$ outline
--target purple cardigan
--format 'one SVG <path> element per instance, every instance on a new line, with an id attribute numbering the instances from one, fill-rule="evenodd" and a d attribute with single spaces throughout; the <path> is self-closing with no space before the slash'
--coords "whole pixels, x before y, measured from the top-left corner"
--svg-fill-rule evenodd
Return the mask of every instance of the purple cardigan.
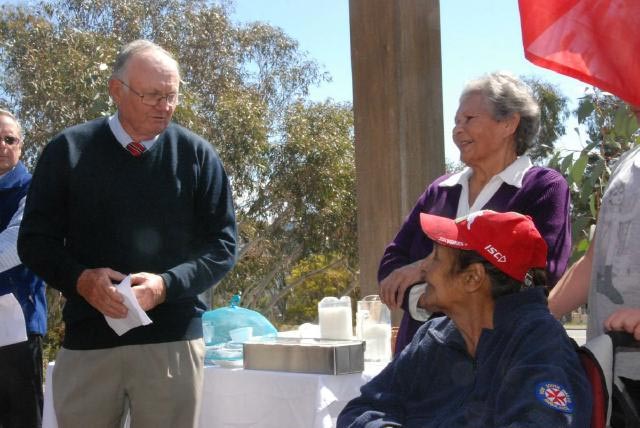
<path id="1" fill-rule="evenodd" d="M 533 166 L 525 173 L 521 189 L 504 183 L 483 208 L 502 212 L 513 211 L 531 216 L 536 226 L 548 245 L 548 258 L 547 269 L 549 286 L 553 287 L 565 271 L 571 252 L 572 241 L 569 214 L 569 189 L 566 181 L 561 174 L 552 169 Z M 444 175 L 435 180 L 420 197 L 395 238 L 386 248 L 378 270 L 379 283 L 393 271 L 398 268 L 428 256 L 433 248 L 432 241 L 425 236 L 420 227 L 419 216 L 421 212 L 434 214 L 451 218 L 455 218 L 462 186 L 444 187 L 438 185 L 450 175 Z M 408 290 L 403 305 L 405 312 L 403 316 L 396 341 L 396 353 L 402 350 L 411 340 L 422 322 L 414 320 L 410 315 L 406 306 L 408 299 Z"/>

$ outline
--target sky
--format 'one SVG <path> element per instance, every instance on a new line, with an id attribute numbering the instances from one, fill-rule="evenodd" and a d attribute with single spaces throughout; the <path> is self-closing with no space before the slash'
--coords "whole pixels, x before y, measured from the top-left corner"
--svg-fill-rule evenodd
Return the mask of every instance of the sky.
<path id="1" fill-rule="evenodd" d="M 575 108 L 579 97 L 583 96 L 588 85 L 573 79 L 531 64 L 524 57 L 517 0 L 441 0 L 440 4 L 445 156 L 449 161 L 458 160 L 458 153 L 451 139 L 451 132 L 459 95 L 467 81 L 494 70 L 507 70 L 519 76 L 535 77 L 558 86 L 562 93 L 570 99 L 570 108 Z M 299 42 L 300 48 L 319 63 L 332 77 L 332 81 L 311 89 L 311 98 L 316 101 L 323 101 L 328 98 L 338 101 L 352 101 L 352 91 L 348 0 L 235 0 L 232 19 L 239 23 L 255 21 L 262 21 L 281 28 L 291 37 Z M 575 131 L 578 123 L 573 119 L 567 123 L 567 135 L 556 145 L 571 150 L 579 149 L 583 140 Z"/>

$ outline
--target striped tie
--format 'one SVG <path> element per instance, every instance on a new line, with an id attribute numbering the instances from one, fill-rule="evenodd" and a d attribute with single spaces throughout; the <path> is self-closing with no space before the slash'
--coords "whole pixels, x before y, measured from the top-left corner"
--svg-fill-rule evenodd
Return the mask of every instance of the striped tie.
<path id="1" fill-rule="evenodd" d="M 127 145 L 126 148 L 134 157 L 138 157 L 139 156 L 146 150 L 145 146 L 141 144 L 142 143 L 135 141 L 133 141 Z"/>

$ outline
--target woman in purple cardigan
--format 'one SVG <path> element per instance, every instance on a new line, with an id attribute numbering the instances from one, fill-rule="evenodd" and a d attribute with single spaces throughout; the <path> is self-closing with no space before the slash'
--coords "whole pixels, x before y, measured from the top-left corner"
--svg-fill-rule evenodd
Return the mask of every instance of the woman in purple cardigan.
<path id="1" fill-rule="evenodd" d="M 571 230 L 569 216 L 569 189 L 565 179 L 556 171 L 548 168 L 533 166 L 525 152 L 532 146 L 540 126 L 540 109 L 529 89 L 523 82 L 508 73 L 496 72 L 468 83 L 461 94 L 452 137 L 460 152 L 460 159 L 467 167 L 462 172 L 443 176 L 435 180 L 420 197 L 395 238 L 386 248 L 378 272 L 381 299 L 391 308 L 403 308 L 404 313 L 396 341 L 396 354 L 410 342 L 418 328 L 431 315 L 428 307 L 424 307 L 424 290 L 426 286 L 419 269 L 419 262 L 431 253 L 434 244 L 421 231 L 419 218 L 421 212 L 454 218 L 482 209 L 519 212 L 530 216 L 548 245 L 548 282 L 552 287 L 565 271 L 571 251 Z"/>

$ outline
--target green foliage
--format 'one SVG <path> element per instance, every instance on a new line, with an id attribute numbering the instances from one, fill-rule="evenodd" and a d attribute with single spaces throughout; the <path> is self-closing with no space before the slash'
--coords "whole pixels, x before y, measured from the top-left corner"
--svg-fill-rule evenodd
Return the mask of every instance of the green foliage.
<path id="1" fill-rule="evenodd" d="M 326 260 L 338 258 L 347 266 L 357 265 L 357 242 L 353 132 L 353 116 L 349 106 L 330 103 L 308 103 L 298 102 L 284 112 L 280 143 L 272 145 L 269 152 L 269 180 L 258 192 L 247 212 L 241 228 L 242 238 L 247 244 L 242 251 L 243 264 L 226 277 L 223 283 L 244 291 L 243 300 L 245 305 L 262 309 L 279 317 L 287 310 L 287 294 L 294 289 L 286 282 L 286 276 L 299 260 L 312 255 L 327 255 Z M 256 282 L 246 271 L 260 272 L 260 281 Z"/>
<path id="2" fill-rule="evenodd" d="M 571 189 L 572 209 L 571 213 L 574 249 L 572 259 L 577 259 L 587 250 L 591 236 L 592 227 L 596 222 L 601 200 L 614 164 L 622 154 L 640 142 L 640 137 L 637 132 L 638 124 L 635 117 L 627 106 L 619 99 L 596 90 L 593 93 L 582 98 L 575 113 L 580 123 L 586 125 L 588 137 L 585 147 L 577 153 L 571 152 L 567 153 L 555 152 L 548 165 L 562 172 L 567 179 Z"/>
<path id="3" fill-rule="evenodd" d="M 299 287 L 295 287 L 287 301 L 286 309 L 283 314 L 281 323 L 285 325 L 298 325 L 305 322 L 317 321 L 317 304 L 324 296 L 333 296 L 340 297 L 348 294 L 354 302 L 358 298 L 356 284 L 356 272 L 351 270 L 338 258 L 332 260 L 325 255 L 314 255 L 300 261 L 285 280 L 289 284 L 301 283 Z"/>
<path id="4" fill-rule="evenodd" d="M 25 162 L 31 167 L 44 145 L 62 128 L 113 113 L 115 108 L 107 94 L 107 84 L 117 51 L 127 42 L 140 38 L 153 40 L 175 55 L 181 67 L 183 101 L 177 108 L 174 119 L 210 141 L 219 152 L 233 183 L 241 243 L 238 265 L 209 296 L 213 306 L 224 305 L 235 291 L 243 291 L 243 304 L 283 320 L 291 295 L 300 301 L 306 281 L 290 279 L 302 260 L 324 261 L 354 278 L 357 271 L 353 115 L 350 105 L 327 102 L 313 103 L 306 100 L 310 86 L 330 79 L 299 47 L 297 43 L 280 29 L 258 22 L 240 25 L 229 19 L 230 3 L 195 0 L 47 0 L 15 6 L 2 5 L 0 20 L 0 104 L 18 114 L 26 132 Z M 51 343 L 59 341 L 59 316 L 50 319 Z M 49 303 L 56 315 L 61 303 L 54 299 Z"/>
<path id="5" fill-rule="evenodd" d="M 541 123 L 541 127 L 535 144 L 529 151 L 529 155 L 535 162 L 549 157 L 553 152 L 555 142 L 567 132 L 564 124 L 569 115 L 568 100 L 554 85 L 544 82 L 532 77 L 524 77 L 523 79 L 531 88 L 540 107 Z"/>
<path id="6" fill-rule="evenodd" d="M 445 163 L 445 172 L 448 174 L 453 174 L 462 171 L 465 167 L 465 166 L 462 162 L 456 161 L 452 161 L 446 160 Z"/>
<path id="7" fill-rule="evenodd" d="M 47 309 L 48 307 L 47 318 L 47 333 L 43 340 L 43 362 L 46 367 L 48 362 L 53 361 L 60 346 L 64 335 L 64 325 L 62 322 L 62 314 L 63 298 L 60 292 L 51 288 L 47 288 L 46 293 Z"/>

